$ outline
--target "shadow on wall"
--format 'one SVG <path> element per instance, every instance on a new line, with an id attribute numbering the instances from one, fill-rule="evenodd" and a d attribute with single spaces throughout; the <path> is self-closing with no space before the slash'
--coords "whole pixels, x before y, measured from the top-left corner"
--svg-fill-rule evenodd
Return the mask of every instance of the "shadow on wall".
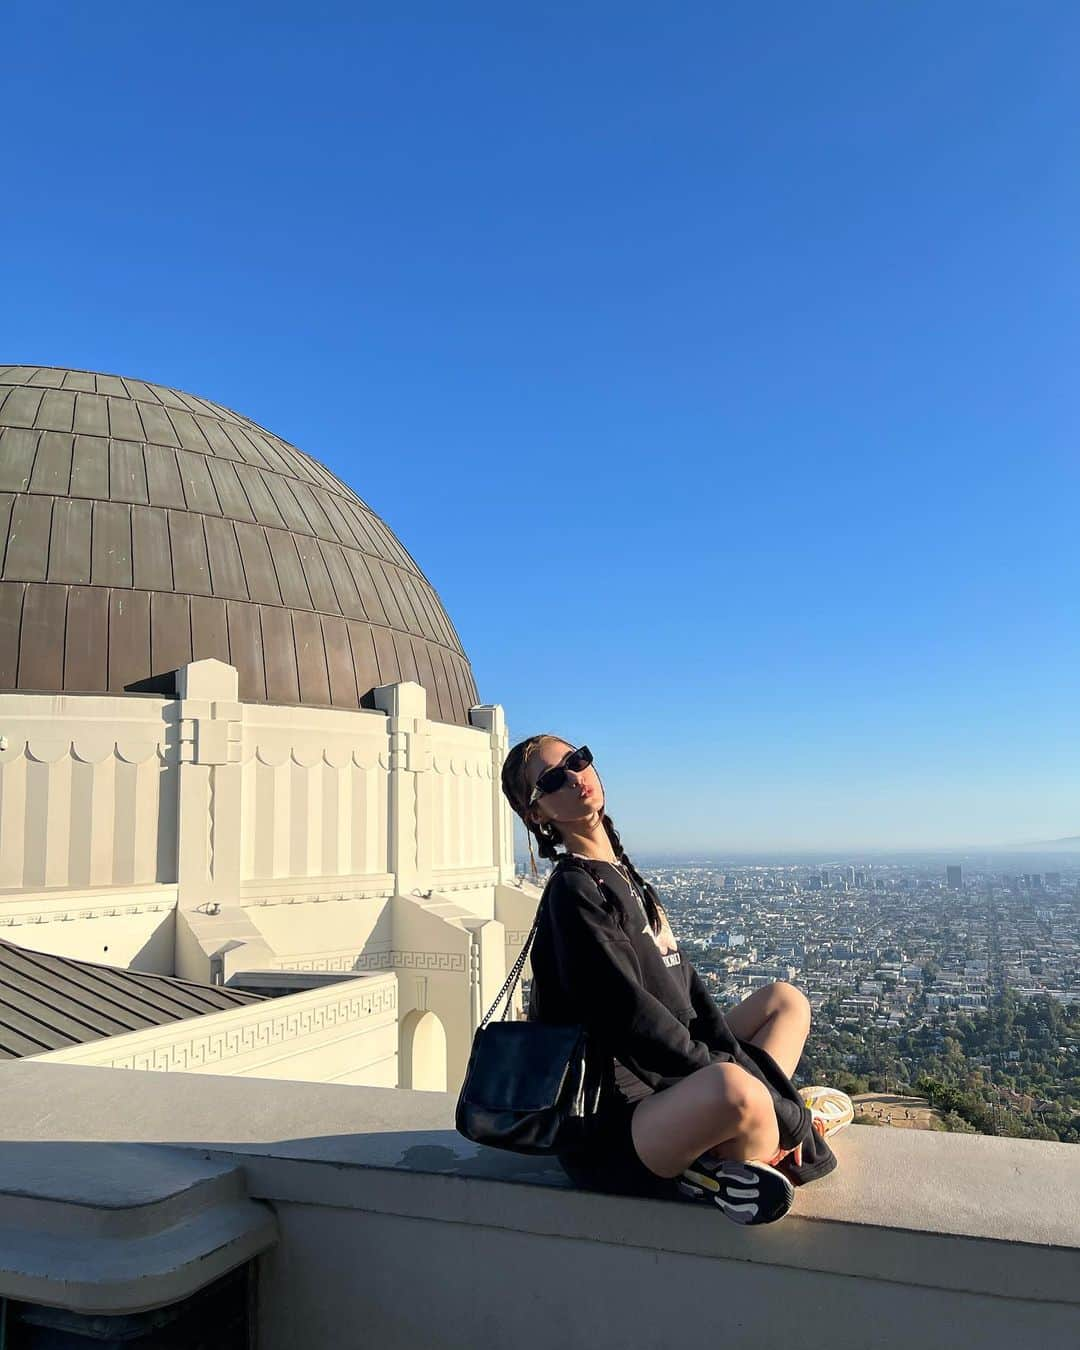
<path id="1" fill-rule="evenodd" d="M 139 972 L 172 975 L 175 969 L 175 944 L 176 912 L 173 908 L 166 919 L 151 935 L 139 950 L 132 955 L 125 964 L 127 969 Z"/>

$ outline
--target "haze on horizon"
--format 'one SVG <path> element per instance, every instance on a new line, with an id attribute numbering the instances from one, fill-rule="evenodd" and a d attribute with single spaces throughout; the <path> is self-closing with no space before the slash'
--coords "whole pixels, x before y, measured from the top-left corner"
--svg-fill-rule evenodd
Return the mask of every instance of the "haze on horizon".
<path id="1" fill-rule="evenodd" d="M 944 837 L 877 844 L 868 838 L 861 839 L 847 838 L 793 839 L 767 842 L 725 837 L 704 838 L 688 842 L 651 842 L 645 833 L 627 829 L 621 820 L 616 820 L 624 846 L 635 856 L 683 858 L 757 858 L 790 857 L 792 861 L 803 859 L 870 857 L 874 856 L 995 854 L 1004 857 L 1080 857 L 1080 836 L 1037 839 L 952 839 Z M 519 862 L 528 860 L 528 850 L 523 829 L 515 825 L 516 856 Z"/>
<path id="2" fill-rule="evenodd" d="M 41 79 L 41 6 L 16 0 L 5 17 L 5 106 L 10 185 L 0 358 L 118 372 L 194 391 L 249 415 L 324 461 L 386 520 L 436 587 L 471 659 L 482 700 L 504 704 L 513 739 L 544 729 L 593 747 L 614 818 L 631 850 L 839 850 L 1002 846 L 1077 834 L 1080 819 L 1076 753 L 1078 426 L 1080 135 L 1080 8 L 959 3 L 747 7 L 596 5 L 509 13 L 421 4 L 378 14 L 359 6 L 48 6 L 48 79 Z"/>

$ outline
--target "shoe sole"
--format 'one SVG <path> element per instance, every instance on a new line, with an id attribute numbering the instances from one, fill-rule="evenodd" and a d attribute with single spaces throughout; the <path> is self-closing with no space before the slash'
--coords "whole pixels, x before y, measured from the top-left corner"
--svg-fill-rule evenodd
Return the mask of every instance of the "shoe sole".
<path id="1" fill-rule="evenodd" d="M 678 1190 L 687 1198 L 695 1201 L 714 1204 L 732 1221 L 741 1225 L 758 1225 L 777 1221 L 788 1212 L 794 1200 L 794 1188 L 788 1178 L 768 1163 L 725 1161 L 713 1164 L 699 1159 L 678 1177 Z"/>

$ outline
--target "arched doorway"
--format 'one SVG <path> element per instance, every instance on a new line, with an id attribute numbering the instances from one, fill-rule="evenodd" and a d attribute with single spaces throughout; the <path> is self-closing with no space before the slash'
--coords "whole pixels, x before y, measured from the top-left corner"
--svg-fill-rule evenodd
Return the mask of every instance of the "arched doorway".
<path id="1" fill-rule="evenodd" d="M 402 1020 L 400 1034 L 399 1076 L 400 1086 L 421 1090 L 446 1091 L 447 1077 L 447 1055 L 445 1030 L 441 1021 L 434 1012 L 413 1010 Z"/>

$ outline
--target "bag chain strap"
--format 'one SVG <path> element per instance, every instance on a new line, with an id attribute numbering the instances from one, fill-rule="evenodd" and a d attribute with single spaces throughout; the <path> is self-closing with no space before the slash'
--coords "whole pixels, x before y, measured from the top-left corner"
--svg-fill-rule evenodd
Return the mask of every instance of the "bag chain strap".
<path id="1" fill-rule="evenodd" d="M 502 999 L 510 991 L 500 1020 L 506 1021 L 512 1001 L 513 991 L 520 976 L 540 920 L 542 907 L 547 895 L 547 885 L 538 904 L 533 925 L 512 968 L 489 1010 L 482 1020 L 478 1029 L 484 1029 Z M 631 887 L 644 913 L 644 906 L 635 886 Z M 589 867 L 584 868 L 601 885 L 600 878 L 595 875 Z M 555 866 L 563 862 L 566 855 L 561 855 Z"/>
<path id="2" fill-rule="evenodd" d="M 510 1009 L 514 989 L 520 976 L 539 923 L 542 907 L 546 894 L 546 888 L 537 907 L 533 925 L 516 961 L 488 1012 L 480 1023 L 480 1029 L 484 1028 L 509 988 L 509 994 L 500 1020 L 506 1021 Z"/>

